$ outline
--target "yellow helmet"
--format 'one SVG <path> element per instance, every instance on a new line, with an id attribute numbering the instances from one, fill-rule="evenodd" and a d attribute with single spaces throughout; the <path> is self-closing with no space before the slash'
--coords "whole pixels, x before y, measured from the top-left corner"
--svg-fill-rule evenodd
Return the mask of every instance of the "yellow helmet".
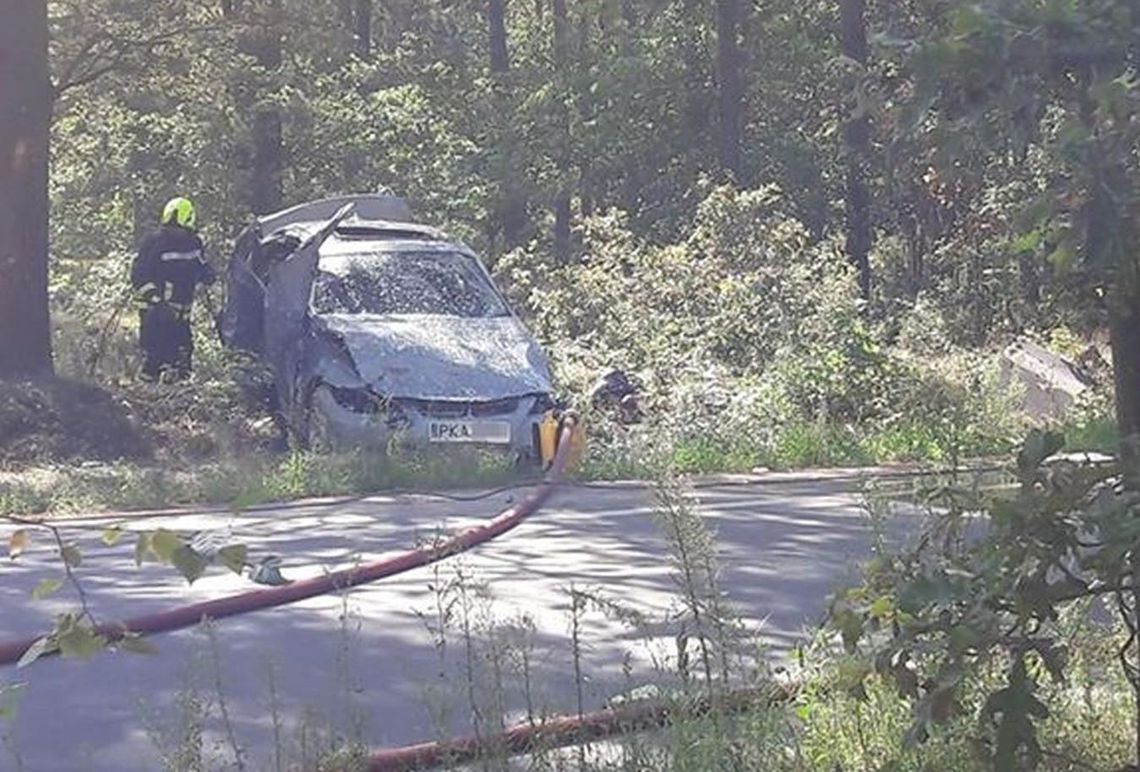
<path id="1" fill-rule="evenodd" d="M 176 225 L 193 230 L 196 226 L 196 210 L 194 205 L 188 198 L 178 197 L 170 200 L 164 208 L 161 221 L 165 225 Z"/>

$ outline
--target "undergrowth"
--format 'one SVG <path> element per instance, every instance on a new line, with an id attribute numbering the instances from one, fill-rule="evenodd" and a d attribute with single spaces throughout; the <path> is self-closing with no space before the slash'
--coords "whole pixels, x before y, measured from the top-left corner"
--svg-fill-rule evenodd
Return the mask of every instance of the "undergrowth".
<path id="1" fill-rule="evenodd" d="M 538 465 L 518 465 L 507 455 L 474 451 L 438 452 L 401 456 L 361 453 L 318 454 L 301 451 L 281 453 L 253 451 L 189 464 L 157 465 L 126 461 L 53 465 L 0 473 L 0 512 L 11 514 L 74 514 L 99 510 L 148 510 L 200 504 L 241 507 L 315 497 L 366 495 L 409 490 L 447 490 L 496 486 L 538 480 Z M 1014 442 L 1001 437 L 979 434 L 958 437 L 948 445 L 944 431 L 928 424 L 904 423 L 865 432 L 849 426 L 813 423 L 792 423 L 772 430 L 728 439 L 721 434 L 676 436 L 667 426 L 586 426 L 590 444 L 577 477 L 589 481 L 655 479 L 664 474 L 754 473 L 760 471 L 908 463 L 941 466 L 1008 453 Z M 1067 450 L 1112 453 L 1116 442 L 1115 423 L 1105 417 L 1076 419 L 1062 429 L 1068 438 Z"/>

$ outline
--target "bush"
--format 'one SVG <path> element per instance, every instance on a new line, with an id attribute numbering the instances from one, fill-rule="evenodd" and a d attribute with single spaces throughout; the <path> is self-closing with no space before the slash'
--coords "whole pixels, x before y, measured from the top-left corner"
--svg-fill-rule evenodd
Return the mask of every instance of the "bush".
<path id="1" fill-rule="evenodd" d="M 583 228 L 583 260 L 546 271 L 544 257 L 532 249 L 507 254 L 496 267 L 500 278 L 553 353 L 562 385 L 582 406 L 592 378 L 613 365 L 634 371 L 646 385 L 651 441 L 655 447 L 673 447 L 672 462 L 681 471 L 748 470 L 757 465 L 810 465 L 910 459 L 955 460 L 963 454 L 1004 450 L 1021 423 L 998 390 L 996 366 L 958 350 L 946 340 L 940 311 L 930 304 L 918 303 L 895 333 L 907 346 L 892 344 L 890 332 L 863 312 L 853 274 L 835 241 L 813 241 L 800 223 L 786 214 L 780 193 L 772 188 L 742 191 L 714 189 L 701 204 L 687 235 L 675 244 L 655 245 L 635 236 L 621 212 L 610 212 L 588 221 Z M 595 459 L 604 467 L 635 468 L 623 430 L 604 424 L 593 429 Z"/>

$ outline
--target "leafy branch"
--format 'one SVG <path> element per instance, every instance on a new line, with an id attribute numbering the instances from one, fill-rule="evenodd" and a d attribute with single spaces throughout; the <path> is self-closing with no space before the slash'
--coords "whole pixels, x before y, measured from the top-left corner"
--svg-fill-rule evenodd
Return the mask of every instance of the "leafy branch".
<path id="1" fill-rule="evenodd" d="M 1118 613 L 1129 633 L 1118 652 L 1123 674 L 1140 694 L 1140 672 L 1134 664 L 1138 635 L 1135 575 L 1131 568 L 1140 553 L 1140 493 L 1128 487 L 1119 465 L 1072 464 L 1052 458 L 1064 441 L 1059 435 L 1036 431 L 1027 438 L 1012 470 L 1020 485 L 1015 493 L 978 491 L 970 496 L 943 491 L 928 499 L 930 521 L 915 548 L 894 557 L 876 559 L 867 568 L 862 585 L 839 594 L 833 603 L 831 621 L 850 653 L 868 660 L 872 671 L 891 681 L 914 705 L 913 739 L 924 740 L 932 726 L 960 713 L 968 685 L 993 666 L 1004 665 L 1007 683 L 987 694 L 980 715 L 994 764 L 1000 769 L 1036 766 L 1044 756 L 1035 725 L 1050 714 L 1047 704 L 1037 695 L 1041 673 L 1058 683 L 1066 682 L 1070 650 L 1060 627 L 1066 611 L 1089 599 L 1115 595 Z M 957 540 L 931 536 L 955 528 L 972 515 L 974 531 Z"/>
<path id="2" fill-rule="evenodd" d="M 85 557 L 76 542 L 65 540 L 61 528 L 51 523 L 4 514 L 0 519 L 19 526 L 9 537 L 8 551 L 10 560 L 19 560 L 31 546 L 31 532 L 36 529 L 48 531 L 62 564 L 65 578 L 45 578 L 32 591 L 32 600 L 42 600 L 61 589 L 65 582 L 74 590 L 80 609 L 78 613 L 68 612 L 57 615 L 52 630 L 41 637 L 25 653 L 17 666 L 23 667 L 48 654 L 59 653 L 66 657 L 88 659 L 109 646 L 138 653 L 150 653 L 154 649 L 137 634 L 106 636 L 93 613 L 88 595 L 77 573 Z M 230 544 L 228 534 L 220 536 L 209 531 L 186 537 L 162 528 L 138 533 L 134 551 L 136 566 L 151 561 L 171 566 L 191 584 L 201 577 L 211 565 L 219 564 L 240 576 L 247 567 L 247 546 L 239 544 Z M 102 530 L 100 539 L 104 546 L 114 547 L 123 539 L 124 531 L 117 526 Z"/>

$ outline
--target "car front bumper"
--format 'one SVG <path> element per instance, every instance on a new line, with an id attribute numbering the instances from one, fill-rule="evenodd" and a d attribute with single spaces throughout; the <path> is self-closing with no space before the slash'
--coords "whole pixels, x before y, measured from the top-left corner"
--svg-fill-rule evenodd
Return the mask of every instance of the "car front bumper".
<path id="1" fill-rule="evenodd" d="M 538 460 L 543 459 L 543 426 L 551 421 L 552 411 L 544 408 L 551 402 L 544 394 L 484 402 L 440 402 L 393 398 L 386 409 L 371 413 L 358 412 L 339 403 L 327 388 L 319 388 L 313 393 L 312 410 L 320 412 L 329 444 L 338 449 L 388 450 L 392 448 L 470 447 L 509 452 Z"/>

